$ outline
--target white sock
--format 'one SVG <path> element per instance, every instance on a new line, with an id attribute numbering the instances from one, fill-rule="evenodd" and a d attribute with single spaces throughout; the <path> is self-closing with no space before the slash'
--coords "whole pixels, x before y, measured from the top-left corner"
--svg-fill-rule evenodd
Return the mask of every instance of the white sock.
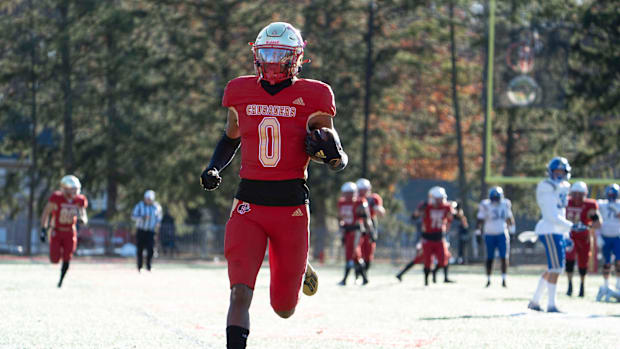
<path id="1" fill-rule="evenodd" d="M 541 277 L 538 284 L 537 288 L 533 297 L 532 300 L 533 303 L 538 304 L 540 303 L 540 299 L 547 285 L 547 281 L 542 277 Z"/>
<path id="2" fill-rule="evenodd" d="M 556 284 L 554 284 L 548 283 L 548 307 L 555 307 L 556 288 Z"/>
<path id="3" fill-rule="evenodd" d="M 617 277 L 616 280 L 616 290 L 620 291 L 620 277 Z"/>
<path id="4" fill-rule="evenodd" d="M 607 288 L 609 287 L 609 280 L 608 278 L 604 278 L 604 287 Z"/>
<path id="5" fill-rule="evenodd" d="M 506 279 L 506 275 L 504 272 L 502 275 L 502 280 L 505 281 Z"/>

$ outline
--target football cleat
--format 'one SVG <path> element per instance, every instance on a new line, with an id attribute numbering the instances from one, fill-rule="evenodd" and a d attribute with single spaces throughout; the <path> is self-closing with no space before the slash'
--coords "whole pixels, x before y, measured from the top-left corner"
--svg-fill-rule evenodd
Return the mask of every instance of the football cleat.
<path id="1" fill-rule="evenodd" d="M 318 290 L 318 275 L 308 262 L 304 277 L 303 288 L 303 293 L 308 296 L 313 296 Z"/>
<path id="2" fill-rule="evenodd" d="M 547 312 L 550 313 L 562 313 L 562 311 L 561 311 L 555 306 L 551 306 L 547 308 Z"/>
<path id="3" fill-rule="evenodd" d="M 506 280 L 502 280 L 502 287 L 507 288 L 507 285 Z"/>
<path id="4" fill-rule="evenodd" d="M 486 286 L 486 288 L 490 287 L 491 283 L 490 281 L 487 281 L 485 288 Z"/>
<path id="5" fill-rule="evenodd" d="M 399 281 L 400 282 L 402 282 L 402 275 L 401 274 L 397 274 L 396 277 Z"/>
<path id="6" fill-rule="evenodd" d="M 528 305 L 528 309 L 530 309 L 536 311 L 542 311 L 542 309 L 539 304 L 535 303 L 532 301 L 530 301 Z"/>

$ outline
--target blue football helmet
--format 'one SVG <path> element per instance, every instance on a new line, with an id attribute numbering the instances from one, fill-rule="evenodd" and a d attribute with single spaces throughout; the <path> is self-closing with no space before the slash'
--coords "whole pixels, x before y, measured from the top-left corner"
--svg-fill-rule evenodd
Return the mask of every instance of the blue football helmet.
<path id="1" fill-rule="evenodd" d="M 555 182 L 561 182 L 565 180 L 569 180 L 571 175 L 571 167 L 567 159 L 563 157 L 554 157 L 549 163 L 547 167 L 549 177 Z M 565 175 L 559 176 L 554 176 L 553 172 L 556 170 L 563 170 Z"/>
<path id="2" fill-rule="evenodd" d="M 498 202 L 502 199 L 504 194 L 502 188 L 498 186 L 493 186 L 495 187 L 490 188 L 489 193 L 489 199 L 494 202 Z"/>
<path id="3" fill-rule="evenodd" d="M 605 192 L 606 198 L 610 201 L 617 201 L 620 190 L 620 186 L 618 184 L 614 183 L 606 187 Z"/>

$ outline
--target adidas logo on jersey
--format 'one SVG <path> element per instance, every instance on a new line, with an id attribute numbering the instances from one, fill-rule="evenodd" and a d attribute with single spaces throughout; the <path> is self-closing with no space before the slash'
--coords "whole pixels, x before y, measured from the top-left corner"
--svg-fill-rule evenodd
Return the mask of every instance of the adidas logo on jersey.
<path id="1" fill-rule="evenodd" d="M 305 106 L 305 104 L 302 98 L 303 97 L 300 97 L 296 99 L 291 103 L 298 105 Z"/>
<path id="2" fill-rule="evenodd" d="M 293 217 L 297 217 L 304 216 L 304 215 L 301 209 L 299 208 L 297 208 L 292 214 L 291 216 Z"/>

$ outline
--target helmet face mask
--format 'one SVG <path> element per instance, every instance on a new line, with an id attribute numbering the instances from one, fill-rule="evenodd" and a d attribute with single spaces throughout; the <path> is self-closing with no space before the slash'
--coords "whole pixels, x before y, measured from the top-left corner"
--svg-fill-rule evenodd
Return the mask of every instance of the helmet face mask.
<path id="1" fill-rule="evenodd" d="M 256 66 L 263 80 L 268 81 L 271 85 L 288 79 L 293 76 L 291 71 L 294 64 L 295 56 L 293 50 L 274 48 L 262 48 L 257 50 Z"/>

